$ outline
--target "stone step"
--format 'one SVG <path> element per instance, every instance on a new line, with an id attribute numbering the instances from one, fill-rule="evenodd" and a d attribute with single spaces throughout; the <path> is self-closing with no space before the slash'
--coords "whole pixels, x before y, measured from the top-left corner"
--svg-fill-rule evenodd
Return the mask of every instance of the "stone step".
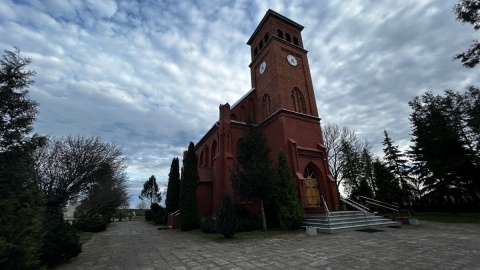
<path id="1" fill-rule="evenodd" d="M 318 232 L 325 233 L 330 233 L 342 231 L 363 229 L 367 228 L 391 226 L 396 227 L 400 227 L 401 223 L 381 216 L 377 216 L 371 213 L 366 213 L 358 211 L 340 211 L 338 212 L 331 212 L 328 216 L 319 214 L 311 215 L 307 215 L 302 227 L 314 227 Z"/>

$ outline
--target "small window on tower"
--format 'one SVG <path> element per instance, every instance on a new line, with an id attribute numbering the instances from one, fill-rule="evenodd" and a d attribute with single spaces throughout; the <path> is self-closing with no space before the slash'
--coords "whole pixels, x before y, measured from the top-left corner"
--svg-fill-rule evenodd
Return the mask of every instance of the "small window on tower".
<path id="1" fill-rule="evenodd" d="M 289 42 L 291 42 L 291 38 L 290 34 L 286 33 L 286 40 Z"/>
<path id="2" fill-rule="evenodd" d="M 278 30 L 278 37 L 282 39 L 284 38 L 283 35 L 283 31 L 279 29 Z"/>
<path id="3" fill-rule="evenodd" d="M 256 56 L 258 53 L 258 49 L 256 47 L 254 50 L 254 55 Z"/>
<path id="4" fill-rule="evenodd" d="M 259 48 L 260 51 L 263 47 L 263 41 L 260 41 Z"/>
<path id="5" fill-rule="evenodd" d="M 298 45 L 297 46 L 299 45 L 298 40 L 296 37 L 293 37 L 293 41 L 294 45 Z"/>
<path id="6" fill-rule="evenodd" d="M 267 32 L 264 37 L 264 42 L 267 43 L 268 39 L 269 39 L 268 32 Z"/>

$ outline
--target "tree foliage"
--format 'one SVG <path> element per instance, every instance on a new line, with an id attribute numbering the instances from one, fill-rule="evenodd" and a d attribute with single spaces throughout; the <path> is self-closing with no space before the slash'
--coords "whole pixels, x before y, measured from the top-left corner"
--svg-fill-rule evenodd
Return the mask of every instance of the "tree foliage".
<path id="1" fill-rule="evenodd" d="M 456 19 L 464 23 L 468 23 L 472 25 L 475 31 L 480 29 L 480 0 L 460 0 L 459 3 L 454 6 L 453 11 L 456 15 Z M 474 40 L 470 47 L 465 52 L 455 55 L 453 59 L 458 59 L 462 62 L 464 67 L 470 68 L 474 68 L 480 61 L 480 44 L 478 40 Z"/>
<path id="2" fill-rule="evenodd" d="M 384 129 L 384 135 L 385 137 L 383 142 L 384 148 L 383 150 L 385 155 L 384 158 L 385 161 L 389 170 L 400 183 L 401 187 L 401 192 L 400 196 L 403 202 L 408 202 L 411 195 L 413 195 L 413 191 L 412 178 L 409 174 L 411 170 L 406 155 L 401 152 L 396 145 L 393 145 L 394 141 L 389 137 L 388 132 Z"/>
<path id="3" fill-rule="evenodd" d="M 35 166 L 38 186 L 44 193 L 48 201 L 48 206 L 62 207 L 70 200 L 74 200 L 83 195 L 87 194 L 92 185 L 103 179 L 114 176 L 119 177 L 126 167 L 126 160 L 121 151 L 114 143 L 105 143 L 98 137 L 93 137 L 87 138 L 78 136 L 76 137 L 69 136 L 66 138 L 50 138 L 47 145 L 37 150 L 35 154 Z"/>
<path id="4" fill-rule="evenodd" d="M 401 197 L 401 193 L 400 184 L 398 180 L 388 167 L 389 166 L 380 160 L 381 159 L 376 158 L 373 163 L 374 174 L 376 187 L 377 191 L 375 195 L 375 199 L 386 203 L 398 205 Z"/>
<path id="5" fill-rule="evenodd" d="M 216 216 L 215 225 L 215 230 L 226 238 L 232 238 L 235 234 L 237 230 L 237 219 L 234 206 L 233 205 L 230 196 L 227 191 L 225 191 L 223 200 Z"/>
<path id="6" fill-rule="evenodd" d="M 277 215 L 277 219 L 282 230 L 294 230 L 299 229 L 305 218 L 303 207 L 298 194 L 298 191 L 296 182 L 292 175 L 291 170 L 284 152 L 280 151 L 279 153 L 276 177 L 274 184 L 274 198 Z"/>
<path id="7" fill-rule="evenodd" d="M 180 185 L 179 162 L 179 158 L 173 158 L 169 174 L 169 178 L 168 182 L 166 200 L 166 211 L 167 215 L 171 214 L 179 209 L 180 195 Z"/>
<path id="8" fill-rule="evenodd" d="M 81 199 L 79 205 L 76 209 L 76 213 L 83 218 L 102 216 L 108 222 L 115 213 L 115 209 L 127 203 L 129 199 L 127 181 L 127 177 L 123 172 L 113 171 L 109 164 L 103 164 L 102 166 L 94 175 L 93 183 L 89 185 Z"/>
<path id="9" fill-rule="evenodd" d="M 413 144 L 410 153 L 414 163 L 414 173 L 418 176 L 424 187 L 424 191 L 429 197 L 444 198 L 449 196 L 458 197 L 466 197 L 480 202 L 480 182 L 477 178 L 480 174 L 480 134 L 479 130 L 480 116 L 480 89 L 470 86 L 464 94 L 448 90 L 442 95 L 435 95 L 429 92 L 420 97 L 415 97 L 409 104 L 413 111 L 410 116 L 412 128 L 412 140 Z"/>
<path id="10" fill-rule="evenodd" d="M 342 174 L 345 184 L 345 191 L 350 194 L 350 197 L 354 197 L 359 195 L 368 197 L 372 197 L 373 193 L 371 185 L 372 180 L 371 178 L 372 172 L 367 170 L 367 169 L 371 170 L 371 156 L 369 153 L 371 146 L 369 142 L 360 142 L 356 140 L 352 141 L 342 141 L 341 146 L 341 150 L 344 156 L 343 161 Z"/>
<path id="11" fill-rule="evenodd" d="M 150 204 L 157 203 L 161 202 L 161 194 L 159 191 L 158 185 L 157 185 L 155 176 L 153 175 L 143 184 L 143 188 L 140 195 L 139 194 L 139 199 L 149 201 Z"/>
<path id="12" fill-rule="evenodd" d="M 38 252 L 42 244 L 43 231 L 42 220 L 44 209 L 44 200 L 34 181 L 32 152 L 43 143 L 44 138 L 36 135 L 30 136 L 33 129 L 32 124 L 34 123 L 38 104 L 30 99 L 28 93 L 28 87 L 32 85 L 35 71 L 25 70 L 32 60 L 20 57 L 20 52 L 16 47 L 14 51 L 6 51 L 0 62 L 0 269 L 37 269 L 39 264 Z"/>
<path id="13" fill-rule="evenodd" d="M 329 167 L 330 171 L 336 182 L 338 188 L 342 183 L 344 179 L 342 174 L 345 164 L 345 160 L 347 157 L 344 151 L 344 142 L 349 142 L 356 147 L 361 146 L 355 133 L 348 130 L 347 127 L 340 128 L 338 125 L 332 124 L 326 124 L 322 129 L 323 137 L 326 149 L 328 160 Z"/>
<path id="14" fill-rule="evenodd" d="M 267 144 L 267 140 L 260 127 L 250 124 L 250 128 L 245 132 L 237 150 L 236 159 L 236 163 L 233 170 L 230 174 L 231 183 L 234 188 L 240 195 L 242 200 L 251 201 L 260 201 L 262 215 L 263 229 L 267 230 L 264 207 L 264 200 L 268 198 L 272 192 L 272 176 L 273 172 L 270 158 L 269 157 L 270 149 Z"/>
<path id="15" fill-rule="evenodd" d="M 200 225 L 200 214 L 197 205 L 197 198 L 196 194 L 197 188 L 198 172 L 197 159 L 195 153 L 194 146 L 193 142 L 190 142 L 185 160 L 183 173 L 183 177 L 181 185 L 180 202 L 180 216 L 181 230 L 184 231 L 198 229 Z"/>

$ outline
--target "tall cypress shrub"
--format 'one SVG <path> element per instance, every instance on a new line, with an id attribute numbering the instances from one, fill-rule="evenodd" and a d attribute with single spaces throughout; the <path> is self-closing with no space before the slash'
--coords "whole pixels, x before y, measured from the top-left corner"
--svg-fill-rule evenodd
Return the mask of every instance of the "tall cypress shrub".
<path id="1" fill-rule="evenodd" d="M 227 191 L 225 191 L 223 200 L 221 205 L 216 216 L 215 225 L 215 230 L 226 238 L 231 238 L 235 235 L 237 228 L 237 220 L 234 206 L 233 205 L 230 196 Z"/>
<path id="2" fill-rule="evenodd" d="M 294 230 L 299 228 L 305 219 L 303 207 L 298 195 L 298 192 L 296 182 L 292 175 L 290 167 L 283 151 L 280 151 L 278 158 L 277 173 L 274 196 L 277 213 L 277 217 L 281 230 Z"/>
<path id="3" fill-rule="evenodd" d="M 179 209 L 180 193 L 180 185 L 179 162 L 179 158 L 173 158 L 170 170 L 168 184 L 167 188 L 166 203 L 166 214 L 168 215 L 178 210 Z"/>
<path id="4" fill-rule="evenodd" d="M 197 163 L 197 159 L 195 154 L 193 142 L 190 142 L 184 166 L 184 176 L 181 184 L 180 203 L 180 218 L 181 230 L 184 231 L 198 229 L 200 225 L 200 214 L 197 205 L 197 200 L 196 196 L 198 173 Z"/>

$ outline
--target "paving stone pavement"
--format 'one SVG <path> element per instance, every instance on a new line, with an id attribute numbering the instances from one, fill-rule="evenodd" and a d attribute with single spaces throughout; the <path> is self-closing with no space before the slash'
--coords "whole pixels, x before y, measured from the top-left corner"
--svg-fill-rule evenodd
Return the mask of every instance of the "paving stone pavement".
<path id="1" fill-rule="evenodd" d="M 218 269 L 480 269 L 480 224 L 448 224 L 428 222 L 421 222 L 420 226 L 405 225 L 400 228 L 383 228 L 381 232 L 371 233 L 352 231 L 333 234 L 320 234 L 312 237 L 300 232 L 268 238 L 218 243 L 190 233 L 173 230 L 157 230 L 157 226 L 143 221 L 113 222 L 105 232 L 97 233 L 83 247 L 84 252 L 54 270 L 73 269 Z"/>

